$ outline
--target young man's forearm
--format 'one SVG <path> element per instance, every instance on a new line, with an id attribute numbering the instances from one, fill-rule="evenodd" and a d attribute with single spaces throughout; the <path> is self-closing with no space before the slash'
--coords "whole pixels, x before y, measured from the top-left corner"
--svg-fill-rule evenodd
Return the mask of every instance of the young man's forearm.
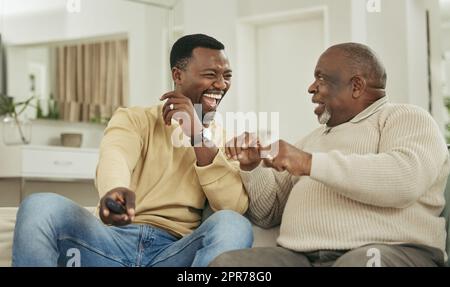
<path id="1" fill-rule="evenodd" d="M 197 161 L 197 165 L 201 167 L 210 165 L 214 160 L 219 150 L 215 145 L 210 146 L 194 147 L 194 150 L 196 155 Z"/>

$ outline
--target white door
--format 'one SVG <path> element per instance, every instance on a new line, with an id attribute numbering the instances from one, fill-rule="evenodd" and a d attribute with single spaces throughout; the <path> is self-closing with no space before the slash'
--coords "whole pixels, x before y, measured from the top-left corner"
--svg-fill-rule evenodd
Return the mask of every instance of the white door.
<path id="1" fill-rule="evenodd" d="M 294 143 L 319 126 L 314 112 L 314 106 L 311 102 L 311 96 L 307 93 L 308 86 L 312 83 L 315 66 L 319 56 L 324 50 L 324 27 L 322 14 L 311 17 L 256 26 L 256 49 L 257 53 L 256 62 L 257 77 L 256 82 L 257 87 L 256 92 L 258 110 L 268 112 L 279 112 L 280 126 L 279 134 L 281 139 Z"/>

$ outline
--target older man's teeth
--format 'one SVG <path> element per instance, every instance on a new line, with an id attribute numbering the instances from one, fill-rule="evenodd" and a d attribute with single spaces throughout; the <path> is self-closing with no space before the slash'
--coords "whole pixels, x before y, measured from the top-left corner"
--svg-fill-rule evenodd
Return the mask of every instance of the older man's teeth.
<path id="1" fill-rule="evenodd" d="M 222 95 L 214 94 L 204 94 L 205 97 L 206 95 L 206 97 L 214 99 L 219 100 L 222 98 Z"/>

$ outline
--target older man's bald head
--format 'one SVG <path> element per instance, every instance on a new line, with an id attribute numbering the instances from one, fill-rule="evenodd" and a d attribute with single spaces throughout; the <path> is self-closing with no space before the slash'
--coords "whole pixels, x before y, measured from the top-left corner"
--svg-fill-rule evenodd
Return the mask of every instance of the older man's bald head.
<path id="1" fill-rule="evenodd" d="M 348 65 L 349 63 L 350 72 L 360 75 L 365 78 L 369 87 L 377 89 L 385 89 L 386 87 L 387 74 L 384 66 L 374 51 L 367 46 L 362 44 L 356 43 L 343 43 L 330 47 L 326 52 L 337 51 L 342 52 L 346 58 Z"/>

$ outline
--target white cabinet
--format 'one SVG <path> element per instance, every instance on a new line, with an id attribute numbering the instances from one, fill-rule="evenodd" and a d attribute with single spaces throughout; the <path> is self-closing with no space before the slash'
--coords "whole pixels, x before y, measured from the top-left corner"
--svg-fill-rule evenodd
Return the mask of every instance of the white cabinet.
<path id="1" fill-rule="evenodd" d="M 87 180 L 95 178 L 95 171 L 98 160 L 98 149 L 86 149 L 42 146 L 17 146 L 15 147 L 4 147 L 0 148 L 0 178 L 8 178 L 19 177 L 39 179 L 56 179 L 79 180 Z"/>
<path id="2" fill-rule="evenodd" d="M 10 147 L 0 146 L 0 180 L 4 179 L 6 181 L 10 179 L 20 180 L 20 188 L 19 203 L 27 194 L 25 186 L 27 182 L 73 182 L 88 183 L 90 187 L 89 190 L 93 190 L 93 185 L 98 158 L 98 149 L 72 148 L 44 146 L 14 146 Z M 10 189 L 6 188 L 0 188 L 1 196 L 7 196 L 6 192 Z M 86 198 L 91 202 L 92 194 L 86 194 Z M 78 195 L 82 194 L 82 190 L 76 194 Z"/>

